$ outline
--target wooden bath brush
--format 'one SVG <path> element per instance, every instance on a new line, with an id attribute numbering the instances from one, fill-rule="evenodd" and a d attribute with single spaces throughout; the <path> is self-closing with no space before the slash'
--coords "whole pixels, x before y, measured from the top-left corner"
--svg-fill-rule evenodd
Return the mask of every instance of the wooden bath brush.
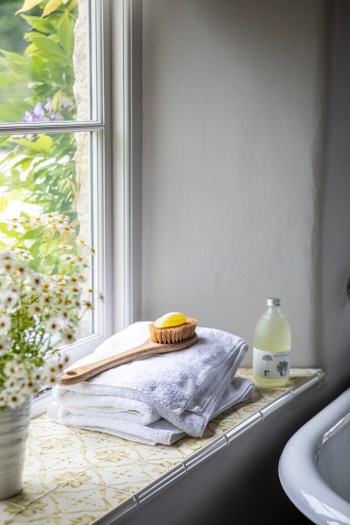
<path id="1" fill-rule="evenodd" d="M 58 385 L 65 386 L 75 384 L 90 379 L 103 372 L 120 365 L 133 361 L 165 353 L 177 351 L 188 348 L 198 341 L 198 337 L 195 331 L 198 322 L 196 319 L 188 318 L 179 312 L 170 312 L 172 313 L 166 314 L 149 325 L 150 334 L 150 338 L 140 345 L 121 353 L 91 363 L 67 370 L 58 376 Z"/>

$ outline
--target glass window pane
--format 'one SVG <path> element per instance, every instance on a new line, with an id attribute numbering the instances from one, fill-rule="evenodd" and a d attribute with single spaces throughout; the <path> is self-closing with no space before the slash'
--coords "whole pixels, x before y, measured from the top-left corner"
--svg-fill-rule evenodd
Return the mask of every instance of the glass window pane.
<path id="1" fill-rule="evenodd" d="M 92 99 L 91 93 L 90 64 L 89 50 L 93 48 L 90 41 L 92 35 L 89 29 L 90 0 L 60 0 L 53 2 L 34 0 L 1 0 L 0 5 L 0 123 L 23 122 L 37 122 L 91 120 L 95 110 L 90 103 Z"/>
<path id="2" fill-rule="evenodd" d="M 94 133 L 81 132 L 67 133 L 33 134 L 10 136 L 0 136 L 0 251 L 13 247 L 20 248 L 23 244 L 30 249 L 32 260 L 30 264 L 38 271 L 48 275 L 61 273 L 62 264 L 68 262 L 71 255 L 77 261 L 78 250 L 85 250 L 91 264 L 91 252 L 88 247 L 92 245 L 92 184 L 91 180 L 92 140 Z M 93 312 L 88 306 L 79 337 L 91 334 L 93 330 Z M 84 289 L 92 288 L 92 273 L 90 268 L 81 267 L 81 272 L 76 265 L 71 268 L 77 274 L 81 274 L 85 280 L 81 279 Z M 26 223 L 27 218 L 31 221 L 30 228 Z M 69 228 L 63 218 L 68 218 Z M 44 229 L 43 222 L 47 225 Z"/>

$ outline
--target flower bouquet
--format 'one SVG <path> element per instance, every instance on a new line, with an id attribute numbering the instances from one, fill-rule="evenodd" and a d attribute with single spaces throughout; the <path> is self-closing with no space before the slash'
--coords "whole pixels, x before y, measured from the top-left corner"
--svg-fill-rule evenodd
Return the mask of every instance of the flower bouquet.
<path id="1" fill-rule="evenodd" d="M 58 374 L 69 360 L 61 350 L 64 345 L 75 340 L 80 324 L 86 310 L 93 308 L 93 288 L 83 289 L 94 250 L 83 241 L 78 241 L 76 232 L 65 216 L 50 214 L 44 217 L 29 218 L 25 216 L 5 223 L 0 221 L 0 279 L 0 500 L 9 498 L 22 490 L 22 476 L 32 397 L 45 386 L 54 384 Z"/>
<path id="2" fill-rule="evenodd" d="M 50 214 L 44 217 L 23 218 L 0 224 L 3 232 L 5 227 L 12 231 L 12 246 L 0 252 L 0 411 L 9 408 L 15 408 L 38 392 L 43 386 L 55 384 L 58 373 L 67 365 L 67 357 L 59 351 L 64 345 L 74 342 L 82 317 L 87 309 L 92 309 L 94 301 L 92 289 L 83 287 L 94 250 L 83 241 L 76 240 L 76 233 L 66 217 Z M 39 235 L 42 242 L 41 247 L 46 246 L 49 263 L 54 267 L 55 272 L 50 274 L 49 265 L 43 254 L 33 256 L 33 239 Z M 38 263 L 45 269 L 45 274 L 37 270 Z M 75 239 L 73 244 L 65 241 Z M 55 254 L 52 253 L 52 247 L 56 247 Z"/>

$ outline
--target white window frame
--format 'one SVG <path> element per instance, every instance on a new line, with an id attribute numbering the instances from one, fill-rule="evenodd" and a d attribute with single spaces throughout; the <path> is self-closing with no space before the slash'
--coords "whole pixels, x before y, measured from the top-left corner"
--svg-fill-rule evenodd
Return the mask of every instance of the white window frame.
<path id="1" fill-rule="evenodd" d="M 113 75 L 112 83 L 113 89 L 113 130 L 114 172 L 113 225 L 114 230 L 115 320 L 114 330 L 118 331 L 140 318 L 141 314 L 141 267 L 142 245 L 141 237 L 142 213 L 142 54 L 142 0 L 112 0 L 113 39 L 112 37 L 113 59 L 112 65 Z"/>
<path id="2" fill-rule="evenodd" d="M 97 305 L 100 322 L 97 333 L 69 346 L 69 354 L 72 362 L 94 351 L 98 345 L 115 332 L 140 319 L 141 303 L 141 209 L 142 202 L 141 183 L 142 146 L 142 0 L 96 0 L 101 3 L 101 26 L 103 30 L 103 47 L 111 52 L 102 54 L 102 49 L 96 48 L 98 63 L 100 59 L 101 89 L 101 119 L 96 126 L 103 125 L 105 136 L 103 157 L 103 166 L 98 167 L 104 175 L 98 178 L 95 209 L 105 212 L 99 215 L 94 234 L 98 241 L 97 246 L 98 267 L 106 270 L 95 277 L 96 289 L 103 291 L 106 297 L 105 302 Z M 44 412 L 51 401 L 51 390 L 49 389 L 37 397 L 32 404 L 32 417 L 36 417 Z"/>

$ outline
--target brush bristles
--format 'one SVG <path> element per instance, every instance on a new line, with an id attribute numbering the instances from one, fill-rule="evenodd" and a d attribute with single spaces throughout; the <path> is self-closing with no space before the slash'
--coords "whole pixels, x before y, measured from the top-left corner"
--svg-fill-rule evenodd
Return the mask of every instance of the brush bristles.
<path id="1" fill-rule="evenodd" d="M 150 334 L 150 339 L 154 342 L 163 344 L 167 344 L 180 342 L 186 340 L 190 338 L 195 334 L 195 330 L 198 323 L 197 319 L 187 318 L 187 322 L 181 325 L 175 327 L 161 328 L 156 328 L 152 322 L 149 326 Z"/>

